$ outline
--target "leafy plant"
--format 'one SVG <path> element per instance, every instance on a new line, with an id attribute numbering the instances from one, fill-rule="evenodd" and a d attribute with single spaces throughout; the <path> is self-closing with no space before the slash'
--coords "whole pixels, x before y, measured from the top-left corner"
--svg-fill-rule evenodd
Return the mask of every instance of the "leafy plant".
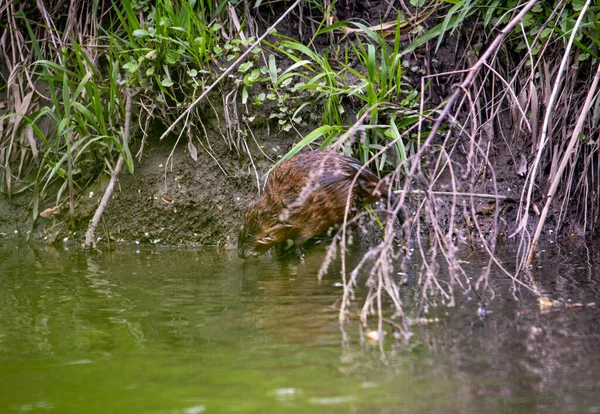
<path id="1" fill-rule="evenodd" d="M 322 115 L 318 121 L 321 125 L 299 142 L 284 158 L 288 158 L 305 146 L 317 142 L 322 146 L 328 146 L 343 134 L 347 129 L 348 113 L 356 113 L 357 118 L 368 115 L 368 126 L 356 148 L 357 157 L 366 162 L 375 153 L 394 140 L 393 150 L 397 155 L 391 159 L 383 156 L 376 165 L 377 170 L 385 170 L 407 159 L 407 151 L 412 152 L 408 137 L 402 137 L 402 132 L 418 121 L 415 110 L 418 105 L 419 93 L 414 89 L 403 88 L 403 73 L 400 42 L 400 25 L 397 26 L 393 45 L 389 45 L 383 37 L 373 30 L 361 24 L 354 24 L 364 34 L 367 40 L 358 37 L 355 43 L 349 43 L 341 54 L 332 59 L 328 53 L 318 54 L 309 47 L 293 40 L 285 39 L 270 47 L 290 58 L 294 63 L 279 76 L 274 83 L 274 88 L 280 88 L 285 85 L 292 85 L 291 93 L 305 93 L 314 105 L 318 105 Z M 302 106 L 295 114 L 301 110 L 309 110 L 308 106 Z"/>

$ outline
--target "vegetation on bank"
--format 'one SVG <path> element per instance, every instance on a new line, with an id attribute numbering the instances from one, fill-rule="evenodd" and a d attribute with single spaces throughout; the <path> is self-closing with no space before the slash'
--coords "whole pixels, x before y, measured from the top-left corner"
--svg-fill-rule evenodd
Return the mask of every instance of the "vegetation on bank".
<path id="1" fill-rule="evenodd" d="M 8 1 L 0 5 L 1 51 L 3 59 L 1 95 L 0 191 L 9 197 L 28 193 L 33 217 L 53 215 L 75 227 L 77 200 L 93 183 L 116 171 L 120 161 L 132 173 L 144 150 L 168 128 L 194 160 L 200 150 L 211 154 L 211 144 L 203 133 L 207 112 L 220 121 L 222 139 L 237 156 L 250 159 L 258 142 L 252 130 L 265 123 L 283 131 L 309 130 L 286 157 L 308 145 L 329 146 L 354 154 L 382 176 L 392 172 L 403 203 L 410 193 L 416 249 L 427 260 L 420 274 L 424 297 L 434 292 L 451 305 L 455 288 L 475 289 L 483 304 L 494 295 L 487 287 L 487 269 L 472 283 L 454 256 L 455 245 L 463 240 L 480 244 L 490 252 L 490 266 L 503 266 L 494 259 L 495 242 L 500 231 L 500 206 L 507 198 L 518 204 L 514 237 L 521 243 L 516 272 L 530 264 L 543 227 L 551 219 L 552 230 L 560 233 L 568 213 L 582 235 L 595 231 L 599 225 L 600 188 L 598 146 L 600 107 L 597 89 L 600 47 L 600 6 L 590 1 L 445 0 L 400 2 L 397 8 L 382 6 L 376 20 L 368 23 L 351 14 L 361 3 L 307 1 L 285 2 L 193 0 L 47 2 Z M 368 253 L 370 294 L 363 310 L 364 319 L 386 292 L 400 314 L 402 305 L 391 266 L 407 254 L 394 240 L 395 230 L 388 224 L 383 241 Z M 509 162 L 516 187 L 508 194 L 496 178 L 499 162 Z M 283 14 L 298 24 L 275 27 L 259 45 L 255 42 Z M 342 230 L 334 240 L 330 255 L 345 254 L 346 237 Z M 435 278 L 440 254 L 452 277 L 442 284 Z M 349 301 L 359 268 L 345 277 L 345 306 Z M 489 218 L 482 218 L 481 200 L 496 201 Z M 228 69 L 229 73 L 204 100 L 197 100 Z M 428 243 L 421 240 L 423 224 L 431 228 Z M 506 148 L 507 159 L 496 158 L 500 148 Z M 440 198 L 448 212 L 441 221 Z M 506 270 L 519 285 L 515 269 Z"/>

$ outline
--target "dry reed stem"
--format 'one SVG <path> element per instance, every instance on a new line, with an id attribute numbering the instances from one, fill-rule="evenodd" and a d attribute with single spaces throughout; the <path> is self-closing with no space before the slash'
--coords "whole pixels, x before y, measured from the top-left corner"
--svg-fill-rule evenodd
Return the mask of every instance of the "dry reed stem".
<path id="1" fill-rule="evenodd" d="M 523 216 L 516 232 L 521 232 L 521 241 L 526 233 L 526 227 L 529 217 L 529 211 L 533 194 L 533 190 L 536 184 L 536 176 L 542 156 L 548 140 L 547 133 L 556 98 L 559 92 L 562 79 L 574 40 L 591 0 L 587 0 L 583 7 L 577 20 L 573 28 L 567 44 L 555 79 L 553 88 L 547 105 L 541 133 L 538 145 L 538 150 L 528 178 L 529 182 Z M 537 237 L 535 237 L 527 250 L 525 265 L 530 265 L 533 255 L 533 251 L 537 245 L 537 241 L 541 233 L 541 228 L 538 222 L 538 227 L 536 230 Z"/>
<path id="2" fill-rule="evenodd" d="M 531 265 L 540 236 L 552 201 L 567 165 L 572 155 L 573 150 L 579 141 L 579 135 L 583 127 L 584 121 L 589 114 L 589 110 L 593 99 L 597 97 L 596 92 L 600 78 L 600 63 L 598 67 L 585 101 L 567 147 L 563 154 L 560 164 L 548 191 L 545 205 L 540 216 L 534 236 L 528 253 L 526 265 Z"/>

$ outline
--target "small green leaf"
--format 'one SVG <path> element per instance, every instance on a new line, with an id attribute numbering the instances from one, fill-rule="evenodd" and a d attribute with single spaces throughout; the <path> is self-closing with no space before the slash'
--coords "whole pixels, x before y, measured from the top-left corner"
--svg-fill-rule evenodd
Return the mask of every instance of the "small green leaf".
<path id="1" fill-rule="evenodd" d="M 135 73 L 138 69 L 139 67 L 139 63 L 135 61 L 131 60 L 133 61 L 128 62 L 122 66 L 126 70 L 131 73 Z"/>
<path id="2" fill-rule="evenodd" d="M 175 50 L 171 50 L 168 52 L 166 57 L 167 63 L 172 64 L 177 63 L 180 59 L 181 55 L 176 51 Z"/>
<path id="3" fill-rule="evenodd" d="M 147 30 L 143 29 L 138 29 L 133 31 L 133 36 L 139 38 L 141 38 L 149 36 L 149 32 Z"/>
<path id="4" fill-rule="evenodd" d="M 238 71 L 244 73 L 248 71 L 249 69 L 253 67 L 253 63 L 251 62 L 245 62 L 239 66 Z"/>

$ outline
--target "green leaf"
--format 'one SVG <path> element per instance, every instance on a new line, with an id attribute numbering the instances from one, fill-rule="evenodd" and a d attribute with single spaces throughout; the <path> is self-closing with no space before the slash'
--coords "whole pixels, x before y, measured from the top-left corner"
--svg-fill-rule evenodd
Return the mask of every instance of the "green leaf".
<path id="1" fill-rule="evenodd" d="M 249 96 L 247 88 L 244 86 L 242 90 L 242 104 L 245 105 L 246 105 L 248 100 L 248 96 Z"/>
<path id="2" fill-rule="evenodd" d="M 253 67 L 253 63 L 251 62 L 245 62 L 239 66 L 238 71 L 244 73 L 246 72 Z"/>
<path id="3" fill-rule="evenodd" d="M 149 36 L 150 34 L 147 30 L 143 29 L 138 29 L 133 31 L 133 36 L 139 38 L 143 38 Z"/>
<path id="4" fill-rule="evenodd" d="M 443 24 L 439 24 L 434 27 L 418 38 L 413 41 L 409 46 L 400 53 L 400 56 L 403 56 L 415 50 L 434 38 L 441 35 L 443 32 L 442 30 Z M 449 22 L 446 27 L 454 28 L 458 23 L 458 17 L 454 16 Z"/>
<path id="5" fill-rule="evenodd" d="M 124 64 L 123 67 L 125 69 L 130 73 L 132 74 L 136 72 L 140 66 L 138 62 L 133 60 Z"/>
<path id="6" fill-rule="evenodd" d="M 340 127 L 336 125 L 324 125 L 312 131 L 297 144 L 286 154 L 278 161 L 276 165 L 278 165 L 290 158 L 299 152 L 303 148 L 315 141 L 317 139 L 333 131 L 339 132 Z"/>
<path id="7" fill-rule="evenodd" d="M 166 59 L 167 63 L 172 64 L 176 63 L 180 60 L 181 56 L 181 55 L 178 51 L 174 50 L 169 50 L 171 51 L 167 52 Z"/>
<path id="8" fill-rule="evenodd" d="M 272 83 L 276 83 L 277 81 L 277 72 L 275 56 L 272 54 L 269 55 L 268 63 L 268 67 L 269 73 Z"/>

